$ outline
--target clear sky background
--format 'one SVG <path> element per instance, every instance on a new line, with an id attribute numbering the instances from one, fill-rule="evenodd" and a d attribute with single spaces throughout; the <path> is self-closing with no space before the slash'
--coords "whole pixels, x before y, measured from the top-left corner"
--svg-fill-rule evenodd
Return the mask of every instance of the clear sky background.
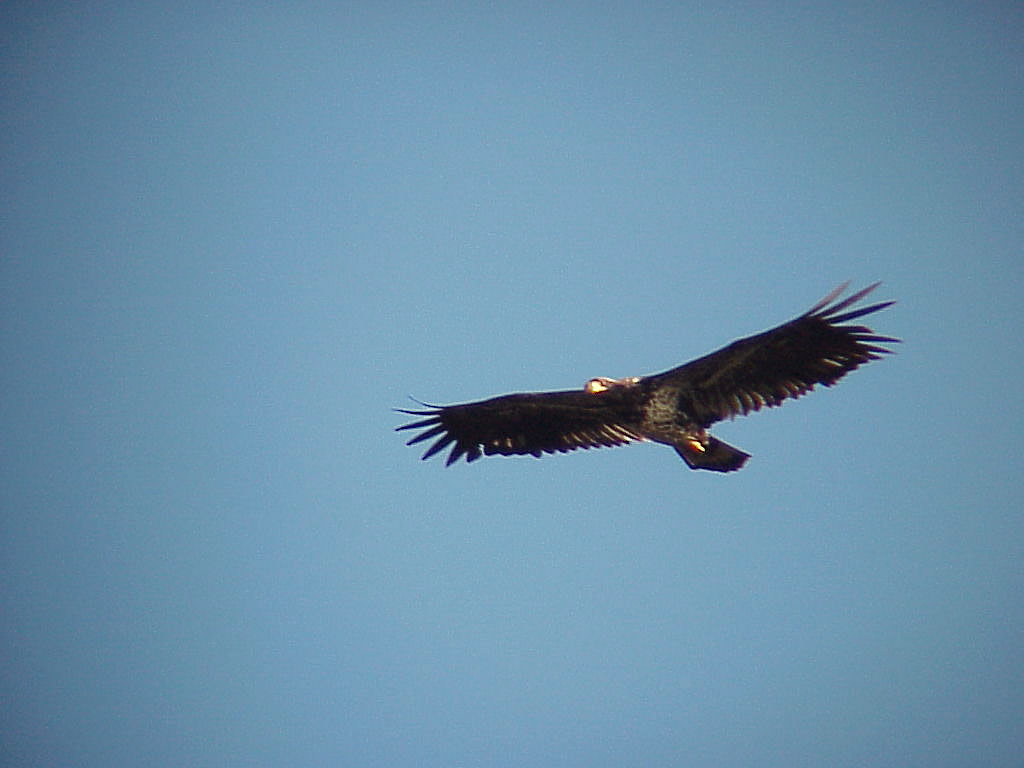
<path id="1" fill-rule="evenodd" d="M 1024 750 L 1024 407 L 1020 391 L 1024 294 L 1024 13 L 1018 3 L 6 3 L 0 11 L 0 587 L 0 761 L 6 766 L 1018 766 Z M 392 431 L 409 396 L 446 404 L 516 391 L 581 387 L 589 377 L 652 374 L 795 316 L 841 282 L 886 281 L 874 296 L 900 302 L 872 319 L 877 331 L 905 339 L 897 353 L 802 401 L 719 426 L 717 434 L 754 455 L 736 475 L 691 472 L 668 447 L 644 445 L 543 458 L 490 459 L 446 469 Z"/>

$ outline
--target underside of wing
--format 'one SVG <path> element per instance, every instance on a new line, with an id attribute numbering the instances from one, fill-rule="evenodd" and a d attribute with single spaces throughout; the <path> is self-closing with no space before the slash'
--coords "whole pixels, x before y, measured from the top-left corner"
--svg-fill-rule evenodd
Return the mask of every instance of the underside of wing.
<path id="1" fill-rule="evenodd" d="M 893 338 L 877 335 L 868 327 L 848 322 L 888 307 L 894 302 L 884 302 L 856 309 L 849 308 L 877 287 L 876 283 L 844 299 L 839 298 L 847 285 L 842 285 L 805 313 L 793 320 L 766 332 L 739 340 L 716 352 L 651 378 L 661 382 L 679 387 L 683 408 L 705 427 L 717 421 L 779 404 L 788 398 L 796 398 L 810 391 L 818 384 L 830 386 L 858 367 L 891 351 L 880 344 L 899 342 Z"/>
<path id="2" fill-rule="evenodd" d="M 619 445 L 644 439 L 634 428 L 636 407 L 626 396 L 616 392 L 594 394 L 582 391 L 563 391 L 506 395 L 479 402 L 449 406 L 429 407 L 423 410 L 399 410 L 401 412 L 426 418 L 398 427 L 397 430 L 423 430 L 408 441 L 409 445 L 436 438 L 421 458 L 426 459 L 452 445 L 445 465 L 450 465 L 463 456 L 471 463 L 482 455 L 531 455 Z"/>

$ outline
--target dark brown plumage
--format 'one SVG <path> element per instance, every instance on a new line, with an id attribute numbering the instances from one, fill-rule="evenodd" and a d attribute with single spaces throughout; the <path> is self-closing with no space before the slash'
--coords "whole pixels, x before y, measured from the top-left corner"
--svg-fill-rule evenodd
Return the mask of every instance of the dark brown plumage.
<path id="1" fill-rule="evenodd" d="M 711 354 L 657 375 L 619 379 L 593 378 L 580 390 L 511 394 L 478 402 L 399 412 L 428 417 L 402 426 L 398 430 L 423 429 L 406 444 L 437 438 L 422 457 L 426 459 L 451 445 L 447 466 L 464 456 L 469 463 L 484 455 L 534 455 L 625 444 L 634 441 L 650 440 L 671 445 L 691 468 L 725 472 L 740 469 L 750 455 L 716 439 L 706 431 L 713 423 L 799 397 L 820 384 L 828 387 L 863 364 L 891 351 L 879 345 L 899 340 L 877 335 L 865 326 L 843 324 L 888 307 L 894 302 L 884 302 L 857 309 L 848 309 L 880 285 L 876 283 L 840 301 L 845 283 L 797 318 L 764 333 L 741 339 Z"/>

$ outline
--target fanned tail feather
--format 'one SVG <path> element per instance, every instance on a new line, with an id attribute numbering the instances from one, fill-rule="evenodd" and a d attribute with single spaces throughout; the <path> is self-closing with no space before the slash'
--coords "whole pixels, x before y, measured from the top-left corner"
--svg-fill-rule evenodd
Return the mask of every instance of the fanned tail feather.
<path id="1" fill-rule="evenodd" d="M 689 441 L 673 447 L 691 469 L 703 469 L 721 472 L 728 472 L 737 470 L 743 467 L 750 455 L 712 436 L 708 435 L 702 446 L 703 450 L 698 448 Z"/>

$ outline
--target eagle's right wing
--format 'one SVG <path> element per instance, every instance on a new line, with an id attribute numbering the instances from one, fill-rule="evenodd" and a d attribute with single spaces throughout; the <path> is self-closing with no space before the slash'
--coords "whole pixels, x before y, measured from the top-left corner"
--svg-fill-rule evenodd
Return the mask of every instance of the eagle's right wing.
<path id="1" fill-rule="evenodd" d="M 454 443 L 445 465 L 451 465 L 464 455 L 469 463 L 483 455 L 532 455 L 538 457 L 544 453 L 565 452 L 577 449 L 619 445 L 645 439 L 630 425 L 636 423 L 631 402 L 617 390 L 599 393 L 571 391 L 512 394 L 472 403 L 448 406 L 431 406 L 426 410 L 398 410 L 403 413 L 429 417 L 400 427 L 396 430 L 420 429 L 425 430 L 408 441 L 408 445 L 438 437 L 421 458 L 426 459 Z"/>

